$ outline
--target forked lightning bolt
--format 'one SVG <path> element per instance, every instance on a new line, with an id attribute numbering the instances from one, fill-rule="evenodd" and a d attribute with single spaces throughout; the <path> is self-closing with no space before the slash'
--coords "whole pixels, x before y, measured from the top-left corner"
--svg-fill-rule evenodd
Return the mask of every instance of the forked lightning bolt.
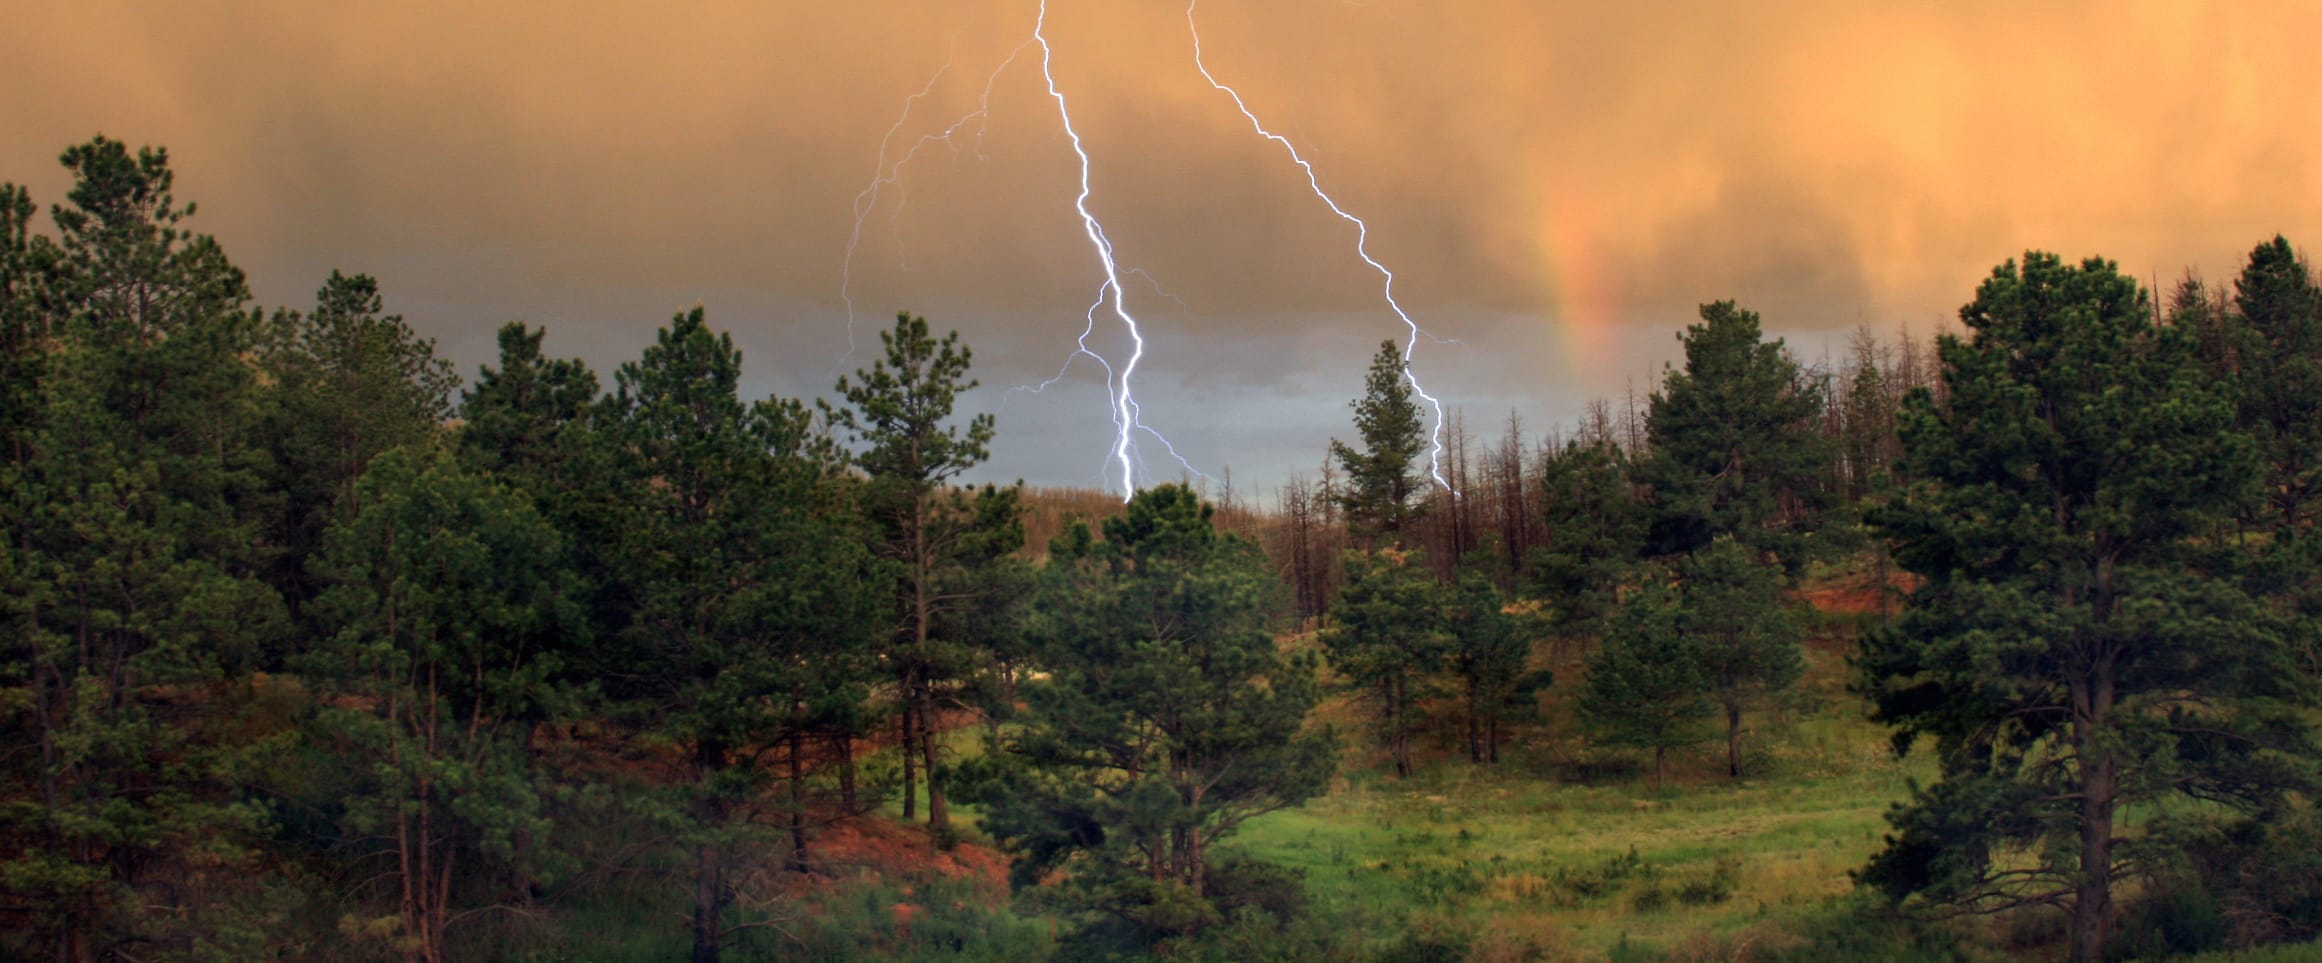
<path id="1" fill-rule="evenodd" d="M 1395 315 L 1407 326 L 1409 333 L 1403 353 L 1404 375 L 1414 392 L 1433 408 L 1436 420 L 1431 433 L 1430 472 L 1437 484 L 1456 495 L 1457 491 L 1450 486 L 1442 470 L 1444 412 L 1441 402 L 1426 391 L 1412 370 L 1411 361 L 1417 342 L 1424 332 L 1394 296 L 1395 274 L 1367 251 L 1368 228 L 1364 221 L 1342 208 L 1320 184 L 1316 170 L 1288 139 L 1266 128 L 1235 89 L 1219 81 L 1211 72 L 1203 59 L 1201 38 L 1195 18 L 1196 0 L 1189 0 L 1185 15 L 1193 40 L 1195 65 L 1205 80 L 1214 88 L 1228 95 L 1256 132 L 1264 138 L 1280 144 L 1303 171 L 1313 193 L 1327 205 L 1333 213 L 1356 227 L 1356 254 L 1383 277 L 1383 297 Z"/>
<path id="2" fill-rule="evenodd" d="M 1103 271 L 1103 280 L 1084 315 L 1084 327 L 1057 375 L 1037 385 L 1020 386 L 1012 391 L 1039 393 L 1064 378 L 1074 360 L 1085 355 L 1105 370 L 1109 415 L 1117 431 L 1106 460 L 1117 465 L 1124 500 L 1134 494 L 1141 457 L 1135 441 L 1136 432 L 1150 433 L 1189 474 L 1210 478 L 1193 467 L 1161 433 L 1143 423 L 1140 404 L 1134 396 L 1133 379 L 1147 345 L 1138 320 L 1129 309 L 1123 275 L 1136 273 L 1119 268 L 1112 241 L 1089 205 L 1092 194 L 1091 161 L 1053 70 L 1053 47 L 1046 32 L 1048 3 L 1041 0 L 1031 39 L 1019 44 L 988 78 L 975 108 L 938 133 L 923 135 L 897 159 L 889 162 L 890 149 L 919 101 L 929 96 L 952 65 L 947 63 L 916 93 L 906 99 L 902 112 L 881 141 L 873 178 L 853 202 L 854 226 L 847 243 L 840 290 L 847 312 L 849 361 L 855 349 L 851 268 L 868 217 L 878 206 L 882 189 L 892 186 L 900 193 L 903 169 L 928 145 L 941 143 L 957 154 L 960 148 L 954 138 L 972 123 L 977 124 L 978 157 L 994 84 L 1026 48 L 1037 43 L 1041 50 L 1041 74 L 1079 165 L 1079 185 L 1073 205 Z M 1291 141 L 1267 128 L 1235 89 L 1218 80 L 1206 65 L 1195 14 L 1198 0 L 1189 0 L 1185 16 L 1193 38 L 1195 67 L 1213 88 L 1228 95 L 1259 136 L 1281 145 L 1305 175 L 1311 191 L 1336 215 L 1356 227 L 1356 255 L 1381 276 L 1384 301 L 1410 332 L 1403 350 L 1404 376 L 1415 393 L 1432 407 L 1436 419 L 1431 434 L 1430 473 L 1437 484 L 1457 495 L 1442 470 L 1444 411 L 1440 401 L 1424 389 L 1410 365 L 1419 339 L 1429 336 L 1395 298 L 1395 274 L 1367 251 L 1368 224 L 1342 207 L 1321 185 L 1317 172 Z M 1099 315 L 1108 305 L 1131 341 L 1129 357 L 1118 367 L 1090 346 Z"/>
<path id="3" fill-rule="evenodd" d="M 1032 38 L 1018 45 L 988 78 L 975 108 L 938 133 L 924 135 L 890 164 L 890 149 L 918 101 L 930 95 L 952 64 L 947 63 L 916 93 L 907 98 L 902 111 L 881 142 L 872 180 L 856 197 L 853 206 L 854 221 L 842 267 L 841 297 L 846 307 L 849 362 L 856 350 L 854 305 L 851 282 L 852 266 L 868 216 L 876 209 L 883 189 L 892 186 L 900 193 L 903 170 L 927 145 L 941 143 L 958 153 L 955 137 L 971 123 L 977 124 L 978 157 L 994 84 L 1024 50 L 1037 42 L 1042 51 L 1042 76 L 1081 167 L 1075 208 L 1103 268 L 1104 280 L 1085 314 L 1083 331 L 1057 375 L 1037 385 L 1019 386 L 1011 391 L 1039 393 L 1062 379 L 1075 359 L 1085 355 L 1105 370 L 1109 414 L 1117 430 L 1107 460 L 1118 464 L 1124 500 L 1135 493 L 1136 464 L 1142 461 L 1133 437 L 1139 430 L 1154 437 L 1187 472 L 1208 480 L 1158 431 L 1143 423 L 1131 380 L 1146 345 L 1136 317 L 1129 311 L 1121 278 L 1126 272 L 1118 267 L 1112 243 L 1088 205 L 1091 194 L 1090 159 L 1074 126 L 1065 95 L 1056 83 L 1052 69 L 1053 51 L 1045 32 L 1047 4 L 1042 0 Z M 1131 356 L 1119 368 L 1089 346 L 1098 314 L 1108 302 L 1132 340 Z"/>
<path id="4" fill-rule="evenodd" d="M 972 122 L 977 124 L 976 142 L 978 159 L 982 159 L 981 142 L 989 114 L 989 102 L 997 80 L 1032 41 L 1028 40 L 1014 48 L 991 74 L 979 96 L 977 108 L 958 118 L 940 133 L 923 135 L 899 158 L 890 164 L 887 158 L 892 142 L 907 122 L 916 103 L 928 96 L 953 65 L 948 61 L 937 70 L 920 90 L 906 98 L 900 115 L 881 140 L 872 180 L 855 197 L 852 208 L 854 219 L 842 263 L 841 297 L 846 311 L 848 350 L 841 364 L 850 363 L 857 348 L 855 333 L 855 309 L 851 286 L 852 266 L 868 216 L 876 209 L 883 188 L 892 186 L 901 191 L 903 169 L 927 146 L 940 142 L 958 154 L 954 136 Z M 899 218 L 903 202 L 899 200 L 892 216 Z"/>
<path id="5" fill-rule="evenodd" d="M 1053 49 L 1045 33 L 1047 2 L 1042 0 L 1033 35 L 1042 48 L 1042 75 L 1057 106 L 1062 126 L 1080 163 L 1079 192 L 1075 200 L 1076 209 L 1105 273 L 1105 282 L 1089 312 L 1092 330 L 1095 315 L 1109 294 L 1113 311 L 1131 337 L 1132 347 L 1128 360 L 1115 371 L 1107 364 L 1112 386 L 1113 417 L 1117 432 L 1112 458 L 1119 464 L 1124 501 L 1135 492 L 1131 453 L 1134 430 L 1138 428 L 1139 407 L 1133 396 L 1132 378 L 1146 346 L 1136 318 L 1128 310 L 1112 243 L 1088 205 L 1091 194 L 1091 161 L 1071 117 L 1067 99 L 1056 83 L 1052 69 Z M 1094 355 L 1085 345 L 1085 330 L 1080 351 Z"/>

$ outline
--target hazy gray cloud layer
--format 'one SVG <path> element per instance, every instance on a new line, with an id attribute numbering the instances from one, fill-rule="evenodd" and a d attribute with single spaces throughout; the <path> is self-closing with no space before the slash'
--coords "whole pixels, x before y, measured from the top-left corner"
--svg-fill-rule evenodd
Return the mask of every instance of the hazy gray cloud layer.
<path id="1" fill-rule="evenodd" d="M 1314 160 L 1328 188 L 1372 225 L 1372 252 L 1400 272 L 1404 302 L 1454 346 L 1422 345 L 1419 372 L 1476 422 L 1495 424 L 1515 405 L 1544 427 L 1653 372 L 1697 302 L 1738 297 L 1807 353 L 1852 324 L 1928 326 L 1951 312 L 1993 264 L 2027 247 L 2109 256 L 2165 283 L 2189 266 L 2222 278 L 2250 246 L 2277 231 L 2309 244 L 2322 230 L 2322 100 L 2305 48 L 2322 32 L 2322 7 L 2303 3 L 1872 4 L 1795 0 L 1747 4 L 1206 0 L 1200 11 L 1209 65 Z M 905 100 L 951 63 L 897 131 L 895 151 L 973 111 L 995 67 L 1031 34 L 1033 2 L 512 3 L 181 3 L 31 0 L 0 37 L 0 176 L 59 198 L 58 150 L 95 132 L 171 148 L 181 188 L 270 303 L 301 303 L 332 268 L 377 274 L 391 303 L 471 371 L 505 319 L 549 323 L 552 347 L 610 369 L 676 310 L 703 301 L 749 352 L 755 387 L 795 395 L 827 392 L 846 346 L 839 273 L 855 201 Z M 1200 466 L 1264 484 L 1316 462 L 1379 339 L 1399 334 L 1345 225 L 1306 192 L 1302 174 L 1194 72 L 1183 6 L 1172 1 L 1055 2 L 1055 67 L 1093 159 L 1093 201 L 1125 263 L 1150 273 L 1131 287 L 1151 334 L 1146 411 Z M 1092 367 L 1038 396 L 1002 390 L 1056 373 L 1100 276 L 1071 208 L 1078 170 L 1042 83 L 1035 46 L 992 81 L 989 121 L 922 153 L 866 220 L 851 285 L 863 338 L 903 307 L 960 330 L 977 349 L 986 406 L 1006 405 L 993 476 L 1094 483 L 1109 430 Z"/>

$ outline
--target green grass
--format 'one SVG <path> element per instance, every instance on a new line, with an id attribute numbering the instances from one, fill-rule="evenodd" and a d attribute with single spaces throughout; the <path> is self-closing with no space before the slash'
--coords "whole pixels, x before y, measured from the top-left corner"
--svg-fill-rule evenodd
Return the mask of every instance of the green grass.
<path id="1" fill-rule="evenodd" d="M 1641 780 L 1605 785 L 1558 785 L 1521 772 L 1489 771 L 1450 762 L 1424 771 L 1404 785 L 1369 780 L 1304 807 L 1255 821 L 1233 845 L 1253 855 L 1303 869 L 1317 910 L 1379 920 L 1437 917 L 1495 924 L 1494 931 L 1523 933 L 1605 955 L 1624 940 L 1674 944 L 1705 934 L 1725 934 L 1820 907 L 1852 889 L 1848 876 L 1873 853 L 1885 828 L 1883 813 L 1904 795 L 1906 767 L 1891 760 L 1865 759 L 1848 771 L 1651 791 Z"/>
<path id="2" fill-rule="evenodd" d="M 1365 743 L 1359 708 L 1335 699 L 1320 715 L 1347 734 L 1348 765 L 1334 790 L 1302 807 L 1253 820 L 1223 847 L 1303 872 L 1310 916 L 1287 931 L 1260 929 L 1170 948 L 1174 957 L 1188 959 L 1568 961 L 1863 960 L 1939 963 L 2058 959 L 2054 952 L 2007 953 L 2012 923 L 1985 921 L 1923 927 L 1871 912 L 1850 878 L 1882 844 L 1889 808 L 1936 773 L 1926 753 L 1899 760 L 1846 687 L 1845 644 L 1826 639 L 1809 648 L 1809 673 L 1785 709 L 1752 716 L 1747 778 L 1727 779 L 1720 740 L 1671 759 L 1670 786 L 1657 790 L 1637 758 L 1589 750 L 1559 698 L 1579 674 L 1561 665 L 1540 726 L 1511 742 L 1499 766 L 1479 767 L 1456 757 L 1436 757 L 1408 781 L 1393 778 Z M 737 947 L 732 959 L 1040 960 L 1074 955 L 1057 937 L 1069 924 L 940 879 L 857 883 L 816 894 L 795 909 L 789 938 L 761 930 Z M 554 947 L 523 959 L 669 959 L 685 950 L 671 893 L 645 900 L 611 892 L 559 919 Z M 2198 963 L 2280 963 L 2322 959 L 2321 944 L 2186 957 Z M 967 760 L 988 750 L 982 728 L 945 734 L 948 759 Z M 954 803 L 953 815 L 966 839 L 980 838 L 976 809 Z M 902 901 L 927 912 L 905 933 L 892 915 Z M 897 762 L 891 748 L 866 758 L 866 770 L 892 771 Z M 1458 734 L 1444 730 L 1426 742 L 1446 754 Z M 885 815 L 899 818 L 900 801 L 889 799 Z"/>
<path id="3" fill-rule="evenodd" d="M 1922 755 L 1899 761 L 1887 750 L 1884 731 L 1866 722 L 1839 684 L 1844 664 L 1835 654 L 1815 653 L 1808 711 L 1788 719 L 1756 721 L 1754 771 L 1738 782 L 1725 779 L 1721 757 L 1709 747 L 1672 763 L 1671 787 L 1654 791 L 1645 775 L 1568 782 L 1553 777 L 1560 748 L 1552 745 L 1490 768 L 1450 759 L 1424 768 L 1407 782 L 1359 770 L 1337 791 L 1304 807 L 1255 820 L 1230 844 L 1246 853 L 1302 869 L 1316 912 L 1375 922 L 1377 931 L 1441 928 L 1471 936 L 1473 947 L 1488 957 L 1650 958 L 1663 951 L 1747 938 L 1751 932 L 1792 929 L 1828 912 L 1854 890 L 1848 873 L 1862 866 L 1884 838 L 1886 811 L 1906 796 L 1908 778 L 1931 779 L 1933 764 Z"/>
<path id="4" fill-rule="evenodd" d="M 937 737 L 944 764 L 950 766 L 982 756 L 989 750 L 987 731 L 982 727 L 974 726 L 940 733 Z M 975 806 L 947 798 L 948 813 L 957 828 L 969 832 L 980 830 L 981 814 Z M 896 784 L 899 788 L 900 757 L 893 747 L 886 747 L 862 756 L 860 763 L 867 769 L 875 768 L 896 773 Z M 923 777 L 915 780 L 913 792 L 914 810 L 918 819 L 924 821 L 928 799 L 927 785 Z M 899 792 L 880 806 L 879 813 L 891 819 L 900 820 L 903 812 L 902 798 Z"/>

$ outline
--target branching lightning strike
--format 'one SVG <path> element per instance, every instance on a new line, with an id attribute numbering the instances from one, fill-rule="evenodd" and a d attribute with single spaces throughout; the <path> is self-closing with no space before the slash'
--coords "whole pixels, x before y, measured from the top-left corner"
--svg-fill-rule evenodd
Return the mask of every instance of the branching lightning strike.
<path id="1" fill-rule="evenodd" d="M 1092 163 L 1053 71 L 1053 48 L 1046 33 L 1048 4 L 1041 0 L 1031 38 L 1015 47 L 987 79 L 975 107 L 938 133 L 923 135 L 891 163 L 890 150 L 918 102 L 929 96 L 953 65 L 948 61 L 920 90 L 906 99 L 901 113 L 881 141 L 873 178 L 853 202 L 854 226 L 847 242 L 840 293 L 846 308 L 849 362 L 856 349 L 852 267 L 868 216 L 877 208 L 884 187 L 902 191 L 902 170 L 928 145 L 941 143 L 957 154 L 961 150 L 954 138 L 972 123 L 976 124 L 976 154 L 981 160 L 981 140 L 988 125 L 990 98 L 999 77 L 1034 43 L 1041 47 L 1041 76 L 1079 164 L 1079 190 L 1073 205 L 1105 276 L 1086 312 L 1076 346 L 1053 377 L 1038 384 L 1017 386 L 1008 393 L 1039 393 L 1062 380 L 1082 355 L 1104 368 L 1109 412 L 1117 433 L 1106 460 L 1117 465 L 1124 500 L 1133 495 L 1142 455 L 1134 440 L 1137 432 L 1149 433 L 1188 472 L 1208 480 L 1212 477 L 1196 469 L 1162 433 L 1144 424 L 1132 380 L 1147 345 L 1140 324 L 1128 306 L 1123 274 L 1143 276 L 1164 297 L 1177 300 L 1142 270 L 1119 268 L 1112 241 L 1091 208 Z M 1212 87 L 1228 95 L 1259 136 L 1280 144 L 1305 174 L 1310 189 L 1334 214 L 1357 227 L 1355 253 L 1382 277 L 1384 301 L 1410 331 L 1402 353 L 1405 377 L 1415 393 L 1432 407 L 1436 418 L 1431 434 L 1430 471 L 1435 483 L 1457 495 L 1442 471 L 1444 412 L 1441 402 L 1423 387 L 1410 367 L 1420 337 L 1443 343 L 1421 327 L 1395 298 L 1395 274 L 1367 251 L 1368 224 L 1343 208 L 1321 185 L 1317 172 L 1290 140 L 1265 127 L 1237 90 L 1218 80 L 1207 67 L 1195 15 L 1198 0 L 1189 0 L 1185 16 L 1193 38 L 1195 67 Z M 1089 345 L 1106 304 L 1129 336 L 1131 348 L 1127 361 L 1117 366 Z M 898 199 L 894 216 L 899 217 L 903 201 Z"/>
<path id="2" fill-rule="evenodd" d="M 852 267 L 868 216 L 877 208 L 882 190 L 890 186 L 902 191 L 902 170 L 928 145 L 942 143 L 957 155 L 959 148 L 953 138 L 971 122 L 976 123 L 975 154 L 982 160 L 981 142 L 988 123 L 990 98 L 998 79 L 1032 41 L 1027 40 L 1011 50 L 988 78 L 978 98 L 978 107 L 955 120 L 939 133 L 922 135 L 902 156 L 890 164 L 887 159 L 892 142 L 908 120 L 916 103 L 930 95 L 954 64 L 949 60 L 930 77 L 920 90 L 906 98 L 901 113 L 882 138 L 872 179 L 856 197 L 851 208 L 855 218 L 842 261 L 841 297 L 845 306 L 849 349 L 840 364 L 850 363 L 857 348 L 855 333 L 856 310 L 851 289 Z M 898 200 L 891 218 L 900 218 L 903 202 Z"/>
<path id="3" fill-rule="evenodd" d="M 1368 227 L 1363 220 L 1345 210 L 1321 185 L 1314 167 L 1297 149 L 1291 141 L 1267 128 L 1254 113 L 1237 90 L 1219 81 L 1207 67 L 1203 57 L 1202 42 L 1195 16 L 1198 0 L 1190 0 L 1186 9 L 1186 20 L 1193 40 L 1195 65 L 1205 80 L 1214 88 L 1228 95 L 1256 132 L 1264 138 L 1280 144 L 1303 171 L 1311 190 L 1337 216 L 1357 228 L 1356 254 L 1383 277 L 1383 297 L 1395 315 L 1407 326 L 1409 334 L 1403 352 L 1404 376 L 1414 392 L 1434 409 L 1435 421 L 1431 434 L 1430 471 L 1435 482 L 1446 490 L 1458 494 L 1447 481 L 1442 469 L 1444 414 L 1442 403 L 1422 386 L 1411 367 L 1412 357 L 1419 339 L 1424 335 L 1432 339 L 1405 310 L 1394 295 L 1395 274 L 1367 251 Z"/>
<path id="4" fill-rule="evenodd" d="M 988 124 L 991 93 L 999 78 L 1026 48 L 1038 43 L 1042 51 L 1042 76 L 1080 165 L 1080 190 L 1074 205 L 1104 271 L 1104 280 L 1086 313 L 1084 328 L 1057 375 L 1039 384 L 1011 389 L 1038 394 L 1064 378 L 1073 362 L 1084 355 L 1104 369 L 1109 413 L 1117 432 L 1107 460 L 1118 464 L 1124 500 L 1135 492 L 1135 468 L 1143 460 L 1133 438 L 1140 431 L 1153 436 L 1187 472 L 1206 479 L 1211 477 L 1195 468 L 1162 433 L 1143 423 L 1131 380 L 1146 345 L 1137 320 L 1128 308 L 1122 274 L 1137 274 L 1159 285 L 1139 270 L 1122 271 L 1118 266 L 1112 243 L 1088 205 L 1091 194 L 1090 160 L 1073 123 L 1067 100 L 1055 80 L 1051 65 L 1053 52 L 1045 32 L 1047 4 L 1042 0 L 1032 37 L 1015 47 L 988 78 L 975 108 L 938 133 L 923 135 L 891 163 L 888 159 L 894 142 L 919 101 L 929 96 L 953 64 L 946 62 L 919 91 L 907 98 L 901 113 L 881 141 L 872 179 L 856 197 L 852 209 L 854 220 L 842 265 L 841 295 L 847 317 L 848 351 L 842 363 L 851 362 L 857 347 L 851 277 L 853 264 L 868 216 L 877 208 L 883 188 L 902 190 L 902 170 L 928 145 L 940 143 L 959 153 L 955 137 L 971 123 L 976 124 L 977 156 L 981 159 L 980 141 Z M 1117 367 L 1088 344 L 1095 331 L 1097 315 L 1108 301 L 1132 340 L 1129 360 Z"/>
<path id="5" fill-rule="evenodd" d="M 1146 346 L 1136 318 L 1129 312 L 1112 243 L 1087 204 L 1091 193 L 1091 161 L 1071 117 L 1067 100 L 1055 80 L 1052 67 L 1053 49 L 1045 34 L 1047 1 L 1041 0 L 1033 36 L 1042 48 L 1041 72 L 1080 165 L 1079 192 L 1074 202 L 1085 231 L 1103 267 L 1106 280 L 1089 312 L 1092 330 L 1095 315 L 1109 292 L 1114 312 L 1132 339 L 1132 353 L 1110 382 L 1117 437 L 1112 456 L 1119 466 L 1124 500 L 1133 495 L 1135 488 L 1130 454 L 1139 408 L 1133 396 L 1132 377 Z M 1081 350 L 1087 352 L 1084 333 Z"/>

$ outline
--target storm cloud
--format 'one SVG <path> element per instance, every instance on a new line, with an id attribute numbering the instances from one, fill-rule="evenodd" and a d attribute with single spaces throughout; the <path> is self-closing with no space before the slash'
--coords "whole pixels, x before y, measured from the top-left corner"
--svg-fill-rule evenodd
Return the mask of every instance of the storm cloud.
<path id="1" fill-rule="evenodd" d="M 1873 4 L 1788 0 L 1747 4 L 1206 0 L 1199 9 L 1209 65 L 1315 162 L 1328 189 L 1371 224 L 1371 252 L 1398 271 L 1403 302 L 1450 345 L 1421 344 L 1418 370 L 1477 424 L 1497 424 L 1512 405 L 1545 427 L 1655 371 L 1698 302 L 1737 297 L 1802 348 L 1858 324 L 1922 329 L 1951 313 L 1993 265 L 2028 248 L 2105 255 L 2165 284 L 2189 268 L 2224 279 L 2251 245 L 2279 231 L 2304 244 L 2322 234 L 2322 92 L 2307 66 L 2322 7 L 2296 2 L 2199 5 L 2173 2 Z M 329 3 L 277 0 L 227 4 L 30 0 L 0 36 L 0 175 L 54 202 L 67 184 L 54 155 L 94 133 L 171 149 L 179 187 L 270 304 L 302 304 L 332 268 L 378 275 L 389 303 L 471 372 L 503 320 L 549 324 L 552 348 L 610 370 L 675 311 L 699 301 L 743 343 L 758 391 L 826 394 L 847 344 L 839 275 L 855 202 L 908 98 L 926 87 L 888 144 L 891 155 L 973 111 L 995 68 L 1028 37 L 1037 5 L 1025 2 Z M 1317 462 L 1379 340 L 1401 334 L 1346 225 L 1307 192 L 1302 174 L 1194 72 L 1184 6 L 1159 0 L 1056 1 L 1054 67 L 1092 156 L 1092 204 L 1115 240 L 1152 338 L 1146 411 L 1201 466 L 1265 484 Z M 1055 375 L 1101 278 L 1071 207 L 1078 175 L 1033 47 L 992 82 L 989 120 L 922 152 L 866 220 L 850 286 L 862 339 L 902 308 L 958 329 L 976 349 L 983 408 L 1006 406 L 992 476 L 1093 484 L 1109 425 L 1089 366 L 1039 396 L 1004 389 Z"/>

